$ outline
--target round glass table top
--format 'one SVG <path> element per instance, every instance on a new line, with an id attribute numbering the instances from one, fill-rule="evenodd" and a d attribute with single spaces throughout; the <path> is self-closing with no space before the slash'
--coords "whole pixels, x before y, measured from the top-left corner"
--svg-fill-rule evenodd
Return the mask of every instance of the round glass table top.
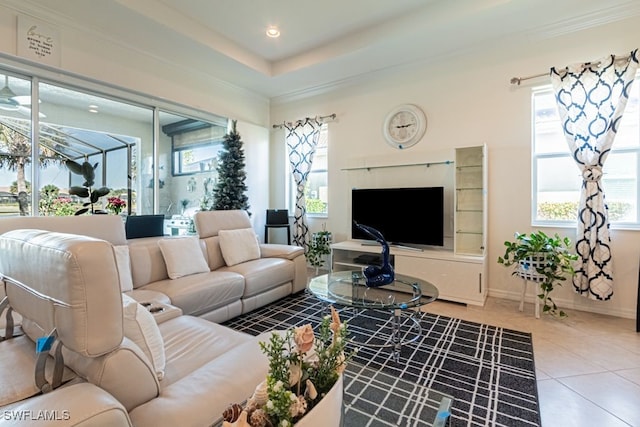
<path id="1" fill-rule="evenodd" d="M 436 287 L 427 281 L 395 273 L 395 280 L 390 284 L 378 287 L 366 287 L 366 279 L 361 271 L 338 271 L 312 278 L 308 286 L 308 290 L 319 299 L 329 302 L 352 307 L 361 308 L 405 309 L 420 306 L 434 301 L 438 296 L 438 291 Z"/>

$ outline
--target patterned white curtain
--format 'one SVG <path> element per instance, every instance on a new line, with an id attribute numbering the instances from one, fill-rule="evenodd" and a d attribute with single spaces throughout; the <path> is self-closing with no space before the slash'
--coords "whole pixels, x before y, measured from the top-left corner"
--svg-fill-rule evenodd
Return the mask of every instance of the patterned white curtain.
<path id="1" fill-rule="evenodd" d="M 294 244 L 304 247 L 306 253 L 309 246 L 309 231 L 306 219 L 306 204 L 304 192 L 308 176 L 311 170 L 313 159 L 319 139 L 320 128 L 323 122 L 316 118 L 308 118 L 303 121 L 298 121 L 294 123 L 285 123 L 284 127 L 286 130 L 286 141 L 289 152 L 289 157 L 293 178 L 296 185 L 296 198 L 293 228 L 293 238 Z"/>
<path id="2" fill-rule="evenodd" d="M 576 249 L 579 259 L 573 282 L 576 292 L 591 299 L 608 300 L 613 294 L 613 278 L 608 215 L 602 183 L 602 169 L 615 138 L 627 101 L 630 87 L 633 82 L 638 65 L 637 49 L 628 56 L 618 57 L 611 55 L 595 62 L 571 65 L 563 69 L 552 68 L 550 73 L 562 126 L 571 153 L 582 174 L 583 180 L 579 205 Z"/>

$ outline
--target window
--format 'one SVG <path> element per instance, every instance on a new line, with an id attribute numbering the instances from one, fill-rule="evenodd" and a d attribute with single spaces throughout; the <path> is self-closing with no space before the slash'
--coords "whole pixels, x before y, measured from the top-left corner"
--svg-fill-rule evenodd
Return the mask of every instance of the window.
<path id="1" fill-rule="evenodd" d="M 328 212 L 328 159 L 327 155 L 328 147 L 328 133 L 327 124 L 323 124 L 320 129 L 319 140 L 314 154 L 312 166 L 305 187 L 306 210 L 308 216 L 327 216 Z M 289 212 L 295 212 L 296 188 L 290 169 L 287 178 L 289 198 Z M 287 157 L 286 161 L 289 166 L 288 150 L 285 150 Z"/>
<path id="2" fill-rule="evenodd" d="M 0 97 L 0 216 L 33 215 L 73 215 L 84 201 L 68 193 L 71 186 L 84 184 L 82 177 L 71 173 L 64 164 L 65 159 L 96 164 L 95 187 L 106 186 L 111 190 L 109 197 L 116 196 L 127 201 L 126 214 L 141 214 L 162 213 L 167 216 L 191 216 L 215 179 L 215 164 L 220 143 L 226 131 L 227 119 L 213 114 L 203 113 L 163 101 L 151 100 L 154 106 L 148 104 L 150 98 L 113 88 L 100 86 L 74 77 L 50 73 L 45 70 L 32 70 L 34 76 L 19 76 L 2 69 L 0 63 L 0 84 L 6 87 Z M 32 163 L 32 147 L 37 147 L 38 155 L 36 168 Z M 38 103 L 31 106 L 32 89 L 36 90 Z M 101 197 L 99 208 L 104 208 L 106 197 Z M 34 141 L 33 129 L 38 129 L 38 141 Z M 32 114 L 34 105 L 38 105 L 38 115 Z M 62 77 L 63 82 L 48 81 Z"/>
<path id="3" fill-rule="evenodd" d="M 173 176 L 177 176 L 198 173 L 210 173 L 216 170 L 218 162 L 218 155 L 223 146 L 224 137 L 227 133 L 226 124 L 216 125 L 202 121 L 187 119 L 182 121 L 163 126 L 163 132 L 172 138 L 172 170 Z"/>
<path id="4" fill-rule="evenodd" d="M 533 94 L 533 150 L 532 181 L 533 185 L 532 222 L 538 225 L 575 225 L 582 181 L 580 171 L 571 155 L 562 130 L 553 92 L 549 86 L 535 90 Z M 638 181 L 640 170 L 640 78 L 636 78 L 614 143 L 603 169 L 604 176 L 602 182 L 611 225 L 617 228 L 636 228 L 640 226 L 640 213 L 638 207 L 640 192 Z"/>

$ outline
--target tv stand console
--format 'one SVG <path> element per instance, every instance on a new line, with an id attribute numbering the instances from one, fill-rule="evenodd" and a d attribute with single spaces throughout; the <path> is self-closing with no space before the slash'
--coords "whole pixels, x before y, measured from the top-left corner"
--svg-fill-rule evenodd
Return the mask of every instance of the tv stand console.
<path id="1" fill-rule="evenodd" d="M 391 246 L 390 251 L 390 258 L 396 272 L 401 274 L 420 278 L 433 284 L 438 288 L 440 299 L 461 303 L 483 306 L 486 299 L 486 264 L 483 256 L 459 255 L 450 250 L 426 249 L 419 251 Z M 331 245 L 331 271 L 357 270 L 367 266 L 357 259 L 367 259 L 366 255 L 382 253 L 379 243 L 374 246 L 357 241 L 344 241 Z"/>
<path id="2" fill-rule="evenodd" d="M 388 243 L 389 247 L 393 247 L 405 250 L 409 250 L 422 252 L 424 250 L 421 248 L 409 246 L 393 243 Z M 370 241 L 372 242 L 361 242 L 362 247 L 363 246 L 375 246 L 379 247 L 381 245 L 377 242 Z"/>

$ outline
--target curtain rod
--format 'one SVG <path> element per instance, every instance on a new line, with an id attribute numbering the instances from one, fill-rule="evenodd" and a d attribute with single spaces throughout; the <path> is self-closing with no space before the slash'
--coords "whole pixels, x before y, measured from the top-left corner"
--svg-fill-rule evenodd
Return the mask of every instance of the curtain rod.
<path id="1" fill-rule="evenodd" d="M 306 117 L 303 119 L 298 120 L 293 122 L 284 122 L 281 124 L 275 124 L 271 126 L 275 129 L 276 128 L 282 129 L 285 125 L 301 124 L 309 120 L 315 119 L 320 121 L 324 121 L 324 120 L 329 118 L 332 119 L 332 120 L 336 118 L 336 114 L 335 113 L 328 115 L 324 116 Z"/>
<path id="2" fill-rule="evenodd" d="M 510 83 L 513 84 L 520 85 L 523 80 L 528 80 L 541 77 L 548 76 L 549 72 L 545 73 L 542 73 L 524 77 L 515 77 L 511 78 Z M 631 55 L 625 55 L 623 56 L 616 56 L 615 59 L 618 60 L 624 60 L 629 59 Z M 597 65 L 596 66 L 600 65 L 600 62 L 592 63 L 594 62 L 587 62 L 581 66 L 586 67 L 593 65 Z M 568 67 L 565 67 L 564 70 L 568 70 Z"/>

